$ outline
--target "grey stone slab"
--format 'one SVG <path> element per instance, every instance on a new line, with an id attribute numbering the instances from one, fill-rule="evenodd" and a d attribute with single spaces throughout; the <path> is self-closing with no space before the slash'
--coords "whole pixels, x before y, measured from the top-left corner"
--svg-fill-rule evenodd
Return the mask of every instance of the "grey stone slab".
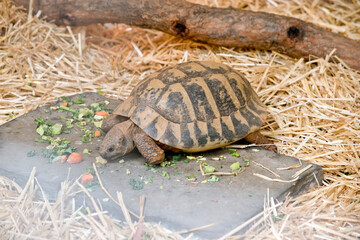
<path id="1" fill-rule="evenodd" d="M 220 176 L 218 182 L 201 183 L 204 179 L 199 169 L 199 162 L 193 161 L 187 163 L 182 160 L 175 163 L 175 166 L 151 168 L 145 165 L 143 159 L 136 150 L 123 157 L 125 163 L 111 162 L 100 169 L 104 172 L 100 175 L 105 186 L 114 197 L 117 190 L 122 192 L 126 206 L 133 212 L 138 213 L 140 196 L 145 194 L 146 200 L 145 211 L 146 221 L 158 223 L 174 231 L 188 229 L 214 223 L 215 225 L 207 229 L 196 232 L 195 236 L 205 239 L 213 239 L 219 237 L 233 229 L 263 210 L 264 200 L 268 190 L 271 196 L 281 202 L 287 195 L 296 196 L 316 186 L 317 182 L 321 182 L 323 174 L 321 167 L 314 165 L 308 170 L 301 174 L 298 180 L 294 182 L 273 182 L 265 180 L 253 175 L 257 173 L 273 178 L 272 174 L 252 161 L 255 161 L 278 173 L 283 180 L 293 180 L 292 175 L 297 171 L 309 165 L 309 163 L 301 161 L 303 167 L 285 171 L 276 170 L 280 167 L 284 168 L 299 163 L 298 159 L 274 153 L 258 147 L 254 147 L 238 150 L 240 158 L 231 156 L 226 148 L 197 154 L 195 156 L 202 155 L 207 158 L 206 162 L 220 171 L 229 172 L 229 166 L 238 160 L 244 166 L 242 158 L 246 157 L 250 159 L 250 166 L 236 176 Z M 61 134 L 78 148 L 79 153 L 85 148 L 91 149 L 92 155 L 84 155 L 84 161 L 79 164 L 71 165 L 58 162 L 48 164 L 46 159 L 40 156 L 27 157 L 27 152 L 33 150 L 39 151 L 48 144 L 33 141 L 38 136 L 35 130 L 34 119 L 41 116 L 54 122 L 65 122 L 61 118 L 64 114 L 53 110 L 51 115 L 45 112 L 50 106 L 45 106 L 0 126 L 0 174 L 13 179 L 21 185 L 25 184 L 33 167 L 37 168 L 36 177 L 50 198 L 55 198 L 60 188 L 60 183 L 66 179 L 70 168 L 70 179 L 75 179 L 79 177 L 85 168 L 91 168 L 97 154 L 97 150 L 102 138 L 96 138 L 90 143 L 86 144 L 79 142 L 81 131 L 76 128 L 69 134 Z M 94 197 L 100 199 L 102 205 L 113 217 L 123 219 L 120 208 L 110 201 L 105 202 L 101 200 L 107 197 L 98 186 L 93 193 Z M 104 100 L 105 98 L 94 93 L 86 93 L 86 102 L 90 103 Z M 143 190 L 134 190 L 129 182 L 131 178 L 143 182 Z M 187 178 L 188 174 L 195 174 L 198 184 L 190 184 Z M 216 162 L 209 159 L 222 155 L 227 158 Z M 110 108 L 114 107 L 120 102 L 110 99 Z M 163 170 L 169 174 L 170 179 L 163 175 Z M 144 184 L 150 177 L 153 183 Z M 168 152 L 167 157 L 172 160 L 172 155 Z"/>

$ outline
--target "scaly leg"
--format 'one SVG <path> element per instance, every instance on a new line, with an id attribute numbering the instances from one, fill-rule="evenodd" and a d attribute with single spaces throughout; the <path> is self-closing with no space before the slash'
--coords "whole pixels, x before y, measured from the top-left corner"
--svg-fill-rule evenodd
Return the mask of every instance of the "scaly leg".
<path id="1" fill-rule="evenodd" d="M 158 164 L 164 161 L 165 155 L 164 151 L 155 143 L 155 141 L 141 130 L 140 129 L 135 132 L 133 136 L 133 140 L 137 148 L 141 154 L 150 165 L 153 165 Z"/>

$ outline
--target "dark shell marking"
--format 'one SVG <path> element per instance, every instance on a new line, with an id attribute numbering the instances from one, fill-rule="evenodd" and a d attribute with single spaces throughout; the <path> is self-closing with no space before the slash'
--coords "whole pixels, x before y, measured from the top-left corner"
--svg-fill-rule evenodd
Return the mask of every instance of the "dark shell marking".
<path id="1" fill-rule="evenodd" d="M 142 129 L 152 138 L 161 143 L 189 152 L 201 151 L 220 147 L 245 137 L 248 133 L 256 131 L 261 127 L 266 116 L 265 108 L 245 77 L 226 65 L 210 62 L 188 62 L 160 70 L 150 75 L 135 87 L 129 98 L 115 110 L 115 114 L 129 117 L 132 121 Z"/>

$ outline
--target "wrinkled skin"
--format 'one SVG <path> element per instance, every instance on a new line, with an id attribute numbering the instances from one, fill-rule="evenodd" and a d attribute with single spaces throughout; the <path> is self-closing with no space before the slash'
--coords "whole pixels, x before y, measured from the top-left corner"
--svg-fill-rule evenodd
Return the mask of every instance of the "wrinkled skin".
<path id="1" fill-rule="evenodd" d="M 128 121 L 118 123 L 113 126 L 107 133 L 100 147 L 99 154 L 104 158 L 110 160 L 115 160 L 133 150 L 136 146 L 141 154 L 149 164 L 158 164 L 164 161 L 165 156 L 164 152 L 155 142 L 155 141 L 146 134 L 130 120 L 126 120 Z"/>
<path id="2" fill-rule="evenodd" d="M 134 127 L 134 125 L 130 120 L 123 122 L 114 125 L 107 133 L 104 139 L 101 144 L 99 152 L 102 157 L 109 160 L 113 160 L 126 154 L 130 152 L 134 149 L 135 145 L 132 138 L 132 134 Z"/>

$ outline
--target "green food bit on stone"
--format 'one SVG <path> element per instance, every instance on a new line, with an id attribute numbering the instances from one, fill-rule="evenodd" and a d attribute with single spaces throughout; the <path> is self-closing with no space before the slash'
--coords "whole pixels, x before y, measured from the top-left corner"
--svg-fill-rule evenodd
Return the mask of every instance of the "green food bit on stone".
<path id="1" fill-rule="evenodd" d="M 27 157 L 32 157 L 38 155 L 38 153 L 34 150 L 30 150 L 32 151 L 27 152 Z"/>
<path id="2" fill-rule="evenodd" d="M 132 177 L 130 180 L 130 184 L 134 190 L 139 190 L 143 189 L 143 185 L 142 181 L 133 179 Z"/>
<path id="3" fill-rule="evenodd" d="M 55 124 L 54 125 L 50 127 L 52 135 L 57 135 L 61 134 L 62 128 L 62 124 L 57 123 Z"/>
<path id="4" fill-rule="evenodd" d="M 101 128 L 103 121 L 94 121 L 93 123 L 95 127 L 100 128 Z"/>
<path id="5" fill-rule="evenodd" d="M 170 177 L 169 173 L 163 170 L 162 172 L 162 176 L 164 177 L 168 177 L 166 178 L 170 179 Z"/>
<path id="6" fill-rule="evenodd" d="M 60 109 L 74 113 L 76 113 L 76 110 L 74 109 L 72 109 L 68 107 L 61 105 L 60 104 L 59 109 Z"/>
<path id="7" fill-rule="evenodd" d="M 163 161 L 160 165 L 162 166 L 160 167 L 174 166 L 175 166 L 175 163 L 172 161 Z"/>
<path id="8" fill-rule="evenodd" d="M 39 135 L 43 136 L 45 132 L 43 125 L 40 125 L 36 130 L 36 131 Z"/>
<path id="9" fill-rule="evenodd" d="M 230 168 L 233 172 L 234 171 L 240 169 L 241 166 L 239 162 L 236 162 L 234 163 L 230 166 Z"/>
<path id="10" fill-rule="evenodd" d="M 212 166 L 207 164 L 208 163 L 204 163 L 202 164 L 205 169 L 204 172 L 207 173 L 211 173 L 215 171 L 215 167 Z"/>
<path id="11" fill-rule="evenodd" d="M 83 104 L 85 102 L 84 98 L 82 98 L 76 97 L 72 102 L 76 104 Z"/>
<path id="12" fill-rule="evenodd" d="M 219 177 L 215 176 L 212 176 L 206 180 L 209 182 L 218 182 L 219 181 Z"/>
<path id="13" fill-rule="evenodd" d="M 174 155 L 172 159 L 174 161 L 180 161 L 181 159 L 181 155 L 180 154 L 178 155 Z"/>
<path id="14" fill-rule="evenodd" d="M 99 180 L 97 179 L 96 179 L 92 181 L 87 183 L 85 186 L 86 188 L 89 192 L 93 192 L 98 186 L 100 186 Z"/>
<path id="15" fill-rule="evenodd" d="M 83 174 L 87 174 L 92 173 L 90 174 L 95 174 L 95 172 L 94 168 L 86 168 L 83 170 Z"/>
<path id="16" fill-rule="evenodd" d="M 240 157 L 240 154 L 239 153 L 235 151 L 235 152 L 232 153 L 232 156 L 236 157 Z"/>
<path id="17" fill-rule="evenodd" d="M 190 181 L 195 181 L 196 179 L 195 175 L 193 174 L 189 174 L 188 176 L 187 174 L 187 179 Z"/>
<path id="18" fill-rule="evenodd" d="M 83 151 L 83 154 L 90 154 L 90 152 L 86 147 Z"/>

